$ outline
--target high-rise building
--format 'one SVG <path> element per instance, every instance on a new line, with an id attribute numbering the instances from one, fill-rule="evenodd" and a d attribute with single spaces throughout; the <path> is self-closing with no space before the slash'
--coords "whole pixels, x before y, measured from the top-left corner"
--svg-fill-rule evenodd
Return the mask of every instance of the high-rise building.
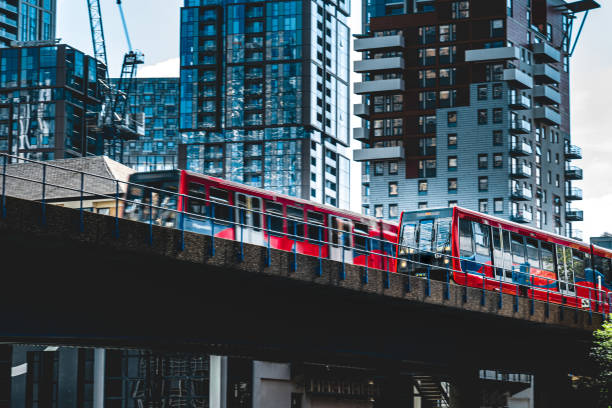
<path id="1" fill-rule="evenodd" d="M 349 11 L 349 1 L 295 0 L 258 2 L 211 0 L 185 0 L 181 13 L 180 129 L 182 140 L 179 153 L 179 166 L 270 190 L 345 208 L 349 208 L 349 183 L 350 163 L 346 155 L 349 142 L 349 31 L 346 21 Z"/>
<path id="2" fill-rule="evenodd" d="M 180 140 L 178 129 L 178 106 L 179 82 L 178 78 L 137 78 L 133 87 L 133 92 L 128 101 L 131 115 L 145 115 L 145 134 L 138 139 L 124 142 L 123 157 L 115 157 L 124 164 L 138 171 L 146 171 L 167 170 L 177 168 L 177 159 L 178 145 Z M 113 78 L 110 83 L 117 84 L 118 79 Z"/>
<path id="3" fill-rule="evenodd" d="M 90 127 L 96 124 L 102 101 L 101 89 L 98 79 L 105 77 L 106 67 L 102 63 L 67 45 L 49 41 L 30 46 L 4 48 L 0 49 L 0 151 L 32 159 L 44 160 L 86 156 L 102 154 L 104 148 L 101 136 L 96 136 L 90 131 Z"/>
<path id="4" fill-rule="evenodd" d="M 415 1 L 408 14 L 365 18 L 363 24 L 370 29 L 355 41 L 355 50 L 363 52 L 364 60 L 355 62 L 354 71 L 363 75 L 363 82 L 355 83 L 355 93 L 362 96 L 362 103 L 354 106 L 354 113 L 363 118 L 362 127 L 354 129 L 354 137 L 364 143 L 363 148 L 354 152 L 354 159 L 363 162 L 363 211 L 378 217 L 397 218 L 402 210 L 459 205 L 579 239 L 570 222 L 582 220 L 582 212 L 570 207 L 570 202 L 582 199 L 581 190 L 573 185 L 582 178 L 582 169 L 569 164 L 571 159 L 581 158 L 580 149 L 570 143 L 569 64 L 571 28 L 575 13 L 598 6 L 595 2 L 568 3 L 558 0 L 480 0 L 458 1 Z"/>
<path id="5" fill-rule="evenodd" d="M 9 46 L 11 41 L 18 41 L 27 42 L 31 41 L 52 40 L 55 38 L 56 17 L 56 0 L 2 0 L 0 3 L 0 48 Z"/>

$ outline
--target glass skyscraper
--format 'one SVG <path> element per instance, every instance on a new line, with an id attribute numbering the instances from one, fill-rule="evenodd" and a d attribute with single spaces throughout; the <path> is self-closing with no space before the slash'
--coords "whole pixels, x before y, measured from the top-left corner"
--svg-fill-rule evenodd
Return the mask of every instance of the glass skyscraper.
<path id="1" fill-rule="evenodd" d="M 182 142 L 179 152 L 180 167 L 295 196 L 345 208 L 349 206 L 349 161 L 346 153 L 349 142 L 349 30 L 346 22 L 350 5 L 342 0 L 327 2 L 313 0 L 252 2 L 213 0 L 185 0 L 181 13 L 180 129 Z"/>
<path id="2" fill-rule="evenodd" d="M 178 122 L 178 78 L 136 78 L 132 93 L 130 96 L 129 105 L 130 112 L 135 116 L 144 113 L 145 121 L 145 134 L 138 139 L 124 142 L 123 156 L 117 159 L 127 166 L 139 171 L 145 171 L 168 170 L 177 168 L 177 154 L 179 141 Z M 116 85 L 119 79 L 113 78 L 111 82 Z"/>
<path id="3" fill-rule="evenodd" d="M 0 0 L 0 47 L 7 47 L 11 41 L 29 41 L 52 40 L 55 38 L 56 7 L 56 0 Z"/>

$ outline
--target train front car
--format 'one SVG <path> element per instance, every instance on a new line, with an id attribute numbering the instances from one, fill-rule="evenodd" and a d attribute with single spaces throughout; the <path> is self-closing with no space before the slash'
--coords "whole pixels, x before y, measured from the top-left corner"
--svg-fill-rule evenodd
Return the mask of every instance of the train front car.
<path id="1" fill-rule="evenodd" d="M 168 227 L 176 227 L 177 211 L 179 201 L 178 197 L 180 172 L 175 170 L 168 171 L 160 171 L 141 173 L 135 173 L 130 176 L 126 195 L 126 199 L 123 211 L 121 215 L 124 218 L 153 224 Z"/>
<path id="2" fill-rule="evenodd" d="M 453 208 L 440 208 L 442 209 L 420 210 L 403 212 L 400 221 L 400 234 L 397 253 L 398 258 L 397 271 L 415 276 L 426 277 L 433 279 L 444 281 L 451 277 L 451 248 Z"/>
<path id="3" fill-rule="evenodd" d="M 607 314 L 612 313 L 612 250 L 592 245 L 593 273 L 591 279 L 596 290 L 596 308 Z M 590 276 L 586 276 L 587 280 Z"/>

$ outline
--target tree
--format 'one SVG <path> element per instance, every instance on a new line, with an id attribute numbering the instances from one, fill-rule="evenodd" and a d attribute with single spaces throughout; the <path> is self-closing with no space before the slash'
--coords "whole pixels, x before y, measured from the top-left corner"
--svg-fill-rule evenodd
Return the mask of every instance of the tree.
<path id="1" fill-rule="evenodd" d="M 594 332 L 594 341 L 590 353 L 590 357 L 594 363 L 597 369 L 597 376 L 593 378 L 591 385 L 593 390 L 597 392 L 599 400 L 597 407 L 611 408 L 612 404 L 612 319 L 608 319 L 608 321 L 604 322 L 601 328 Z"/>

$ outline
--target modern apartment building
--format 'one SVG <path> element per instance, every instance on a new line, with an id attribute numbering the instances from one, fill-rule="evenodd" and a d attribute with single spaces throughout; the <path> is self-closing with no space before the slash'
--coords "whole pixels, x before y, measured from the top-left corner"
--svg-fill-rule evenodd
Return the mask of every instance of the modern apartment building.
<path id="1" fill-rule="evenodd" d="M 354 106 L 354 113 L 362 118 L 362 127 L 354 129 L 354 137 L 363 143 L 363 148 L 354 152 L 354 159 L 363 163 L 363 211 L 378 217 L 397 218 L 402 210 L 459 205 L 580 239 L 571 222 L 582 220 L 582 212 L 571 207 L 570 203 L 582 199 L 582 192 L 574 183 L 582 178 L 582 169 L 569 164 L 572 159 L 582 158 L 580 149 L 571 143 L 569 93 L 569 62 L 571 30 L 574 14 L 599 5 L 593 1 L 581 1 L 569 4 L 560 0 L 459 0 L 412 1 L 404 10 L 408 14 L 364 18 L 364 26 L 370 29 L 355 41 L 355 50 L 363 52 L 363 60 L 354 62 L 354 70 L 363 75 L 363 81 L 355 84 L 355 93 L 362 96 L 362 103 Z"/>
<path id="2" fill-rule="evenodd" d="M 0 48 L 9 46 L 12 41 L 18 41 L 27 42 L 31 41 L 52 40 L 55 38 L 56 17 L 56 0 L 0 0 Z"/>
<path id="3" fill-rule="evenodd" d="M 65 44 L 57 44 L 53 40 L 30 46 L 4 48 L 0 49 L 0 152 L 7 152 L 27 158 L 41 160 L 57 159 L 104 154 L 104 144 L 101 136 L 94 135 L 90 130 L 96 123 L 102 100 L 101 89 L 98 78 L 104 78 L 106 67 L 100 62 Z"/>
<path id="4" fill-rule="evenodd" d="M 178 146 L 180 141 L 178 129 L 179 78 L 137 78 L 133 87 L 133 92 L 129 100 L 129 108 L 132 115 L 138 116 L 144 114 L 145 120 L 144 124 L 145 131 L 144 135 L 137 139 L 124 142 L 122 157 L 115 157 L 124 164 L 138 171 L 149 171 L 177 169 Z M 114 78 L 110 81 L 116 86 L 118 79 Z"/>
<path id="5" fill-rule="evenodd" d="M 181 13 L 180 129 L 182 142 L 179 153 L 179 167 L 201 172 L 278 192 L 344 208 L 349 208 L 349 181 L 350 165 L 347 153 L 349 138 L 349 33 L 346 20 L 349 13 L 348 0 L 297 0 L 256 2 L 213 0 L 185 0 Z"/>

